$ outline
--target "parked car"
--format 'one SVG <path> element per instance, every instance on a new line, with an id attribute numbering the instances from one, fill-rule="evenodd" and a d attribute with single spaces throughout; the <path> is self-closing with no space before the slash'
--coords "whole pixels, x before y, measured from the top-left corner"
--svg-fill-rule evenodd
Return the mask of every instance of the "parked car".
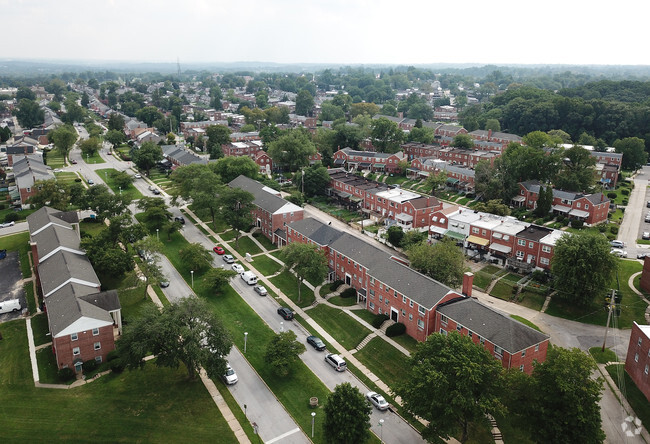
<path id="1" fill-rule="evenodd" d="M 71 160 L 71 164 L 77 164 L 77 161 L 75 160 Z"/>
<path id="2" fill-rule="evenodd" d="M 213 246 L 213 250 L 216 254 L 220 255 L 224 255 L 225 254 L 225 250 L 220 246 L 215 246 L 214 248 Z"/>
<path id="3" fill-rule="evenodd" d="M 626 251 L 619 248 L 612 248 L 610 252 L 620 258 L 627 258 L 627 253 Z"/>
<path id="4" fill-rule="evenodd" d="M 136 173 L 134 176 L 135 179 L 141 179 L 142 177 L 141 175 Z"/>
<path id="5" fill-rule="evenodd" d="M 239 274 L 243 273 L 245 271 L 244 267 L 240 264 L 236 263 L 233 263 L 231 269 Z"/>
<path id="6" fill-rule="evenodd" d="M 321 351 L 325 350 L 326 346 L 324 342 L 318 337 L 314 336 L 308 336 L 306 340 L 308 344 L 312 346 L 315 350 Z"/>
<path id="7" fill-rule="evenodd" d="M 232 385 L 238 382 L 238 379 L 236 373 L 229 363 L 228 362 L 225 374 L 221 376 L 223 380 L 227 385 Z"/>
<path id="8" fill-rule="evenodd" d="M 152 191 L 156 188 L 152 185 L 149 185 L 148 188 L 149 191 Z"/>
<path id="9" fill-rule="evenodd" d="M 649 208 L 650 208 L 650 201 L 647 201 L 646 207 Z"/>
<path id="10" fill-rule="evenodd" d="M 174 221 L 179 222 L 184 225 L 185 224 L 185 220 L 183 216 L 176 216 L 174 219 Z"/>
<path id="11" fill-rule="evenodd" d="M 235 262 L 235 260 L 233 256 L 231 255 L 224 255 L 222 258 L 224 262 L 228 263 L 226 264 L 231 264 Z"/>
<path id="12" fill-rule="evenodd" d="M 612 240 L 610 243 L 611 247 L 615 249 L 621 249 L 625 247 L 625 246 L 624 242 L 617 240 Z"/>
<path id="13" fill-rule="evenodd" d="M 383 396 L 375 392 L 369 392 L 367 393 L 366 394 L 366 399 L 374 406 L 379 410 L 387 410 L 389 406 L 388 402 L 387 402 Z"/>
<path id="14" fill-rule="evenodd" d="M 257 284 L 258 277 L 252 272 L 250 271 L 246 271 L 241 273 L 240 274 L 241 279 L 245 281 L 248 285 L 253 285 Z"/>
<path id="15" fill-rule="evenodd" d="M 87 181 L 88 185 L 94 185 L 94 181 L 92 179 L 88 179 Z"/>
<path id="16" fill-rule="evenodd" d="M 155 187 L 152 191 L 154 195 L 159 195 L 161 194 L 160 190 L 159 190 L 156 188 Z"/>
<path id="17" fill-rule="evenodd" d="M 266 296 L 268 293 L 265 287 L 260 285 L 256 285 L 255 287 L 254 285 L 254 291 L 260 295 L 261 296 Z"/>
<path id="18" fill-rule="evenodd" d="M 338 371 L 341 372 L 345 371 L 347 368 L 346 362 L 337 354 L 330 354 L 332 353 L 325 355 L 325 362 L 326 362 Z"/>
<path id="19" fill-rule="evenodd" d="M 647 213 L 645 217 L 645 221 L 646 223 L 650 222 L 650 213 L 649 213 L 648 214 Z"/>
<path id="20" fill-rule="evenodd" d="M 643 232 L 642 237 L 643 240 L 650 240 L 650 232 Z"/>
<path id="21" fill-rule="evenodd" d="M 166 288 L 169 287 L 170 283 L 167 281 L 161 281 L 160 283 L 160 287 L 162 288 Z"/>
<path id="22" fill-rule="evenodd" d="M 9 221 L 11 222 L 0 223 L 0 228 L 7 228 L 15 225 L 15 222 L 13 221 Z"/>
<path id="23" fill-rule="evenodd" d="M 650 253 L 647 252 L 637 253 L 637 259 L 645 259 L 645 257 L 650 256 Z"/>
<path id="24" fill-rule="evenodd" d="M 294 315 L 294 313 L 288 308 L 284 307 L 280 307 L 277 309 L 277 313 L 281 315 L 285 320 L 289 320 L 293 319 Z"/>

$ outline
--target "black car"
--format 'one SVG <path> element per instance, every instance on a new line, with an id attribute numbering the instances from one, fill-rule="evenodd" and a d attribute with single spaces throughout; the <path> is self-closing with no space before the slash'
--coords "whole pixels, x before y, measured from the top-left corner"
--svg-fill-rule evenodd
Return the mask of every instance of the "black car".
<path id="1" fill-rule="evenodd" d="M 315 336 L 308 336 L 306 340 L 307 340 L 307 343 L 311 345 L 315 349 L 319 351 L 321 351 L 325 350 L 326 346 L 324 342 L 319 338 Z"/>
<path id="2" fill-rule="evenodd" d="M 281 315 L 285 320 L 289 320 L 293 319 L 294 315 L 294 313 L 288 308 L 284 307 L 280 307 L 277 309 L 277 313 Z"/>
<path id="3" fill-rule="evenodd" d="M 185 224 L 185 220 L 183 216 L 176 216 L 174 219 L 174 221 L 179 222 L 184 225 Z"/>
<path id="4" fill-rule="evenodd" d="M 154 195 L 159 195 L 162 193 L 156 188 L 155 187 L 152 191 Z"/>

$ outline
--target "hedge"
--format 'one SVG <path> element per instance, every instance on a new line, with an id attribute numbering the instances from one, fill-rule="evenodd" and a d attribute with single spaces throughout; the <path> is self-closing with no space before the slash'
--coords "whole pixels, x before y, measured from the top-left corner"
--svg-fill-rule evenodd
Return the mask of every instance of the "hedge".
<path id="1" fill-rule="evenodd" d="M 386 335 L 389 337 L 393 337 L 401 335 L 405 333 L 406 332 L 406 328 L 405 324 L 401 323 L 398 322 L 390 326 L 386 329 Z"/>
<path id="2" fill-rule="evenodd" d="M 372 322 L 372 326 L 377 329 L 380 328 L 384 321 L 388 320 L 389 316 L 385 314 L 377 314 L 373 320 Z"/>

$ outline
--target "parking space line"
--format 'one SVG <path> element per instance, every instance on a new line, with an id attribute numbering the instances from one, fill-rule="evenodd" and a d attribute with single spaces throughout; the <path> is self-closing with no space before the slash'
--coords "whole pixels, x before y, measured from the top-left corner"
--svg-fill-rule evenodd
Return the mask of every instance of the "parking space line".
<path id="1" fill-rule="evenodd" d="M 265 441 L 265 444 L 271 444 L 280 440 L 295 433 L 300 431 L 299 427 L 294 429 L 289 431 L 268 441 Z"/>

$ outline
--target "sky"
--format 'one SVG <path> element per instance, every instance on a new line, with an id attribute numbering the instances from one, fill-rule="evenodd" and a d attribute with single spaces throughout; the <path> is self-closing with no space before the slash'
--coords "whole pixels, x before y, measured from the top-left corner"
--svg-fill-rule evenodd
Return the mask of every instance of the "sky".
<path id="1" fill-rule="evenodd" d="M 604 1 L 600 0 L 391 0 L 7 0 L 0 0 L 0 28 L 6 37 L 0 51 L 0 60 L 14 59 L 82 61 L 179 62 L 184 63 L 245 61 L 287 63 L 368 64 L 411 65 L 445 63 L 504 64 L 569 64 L 650 65 L 650 52 L 644 47 L 648 40 L 646 25 L 650 11 L 650 2 L 639 0 Z"/>

